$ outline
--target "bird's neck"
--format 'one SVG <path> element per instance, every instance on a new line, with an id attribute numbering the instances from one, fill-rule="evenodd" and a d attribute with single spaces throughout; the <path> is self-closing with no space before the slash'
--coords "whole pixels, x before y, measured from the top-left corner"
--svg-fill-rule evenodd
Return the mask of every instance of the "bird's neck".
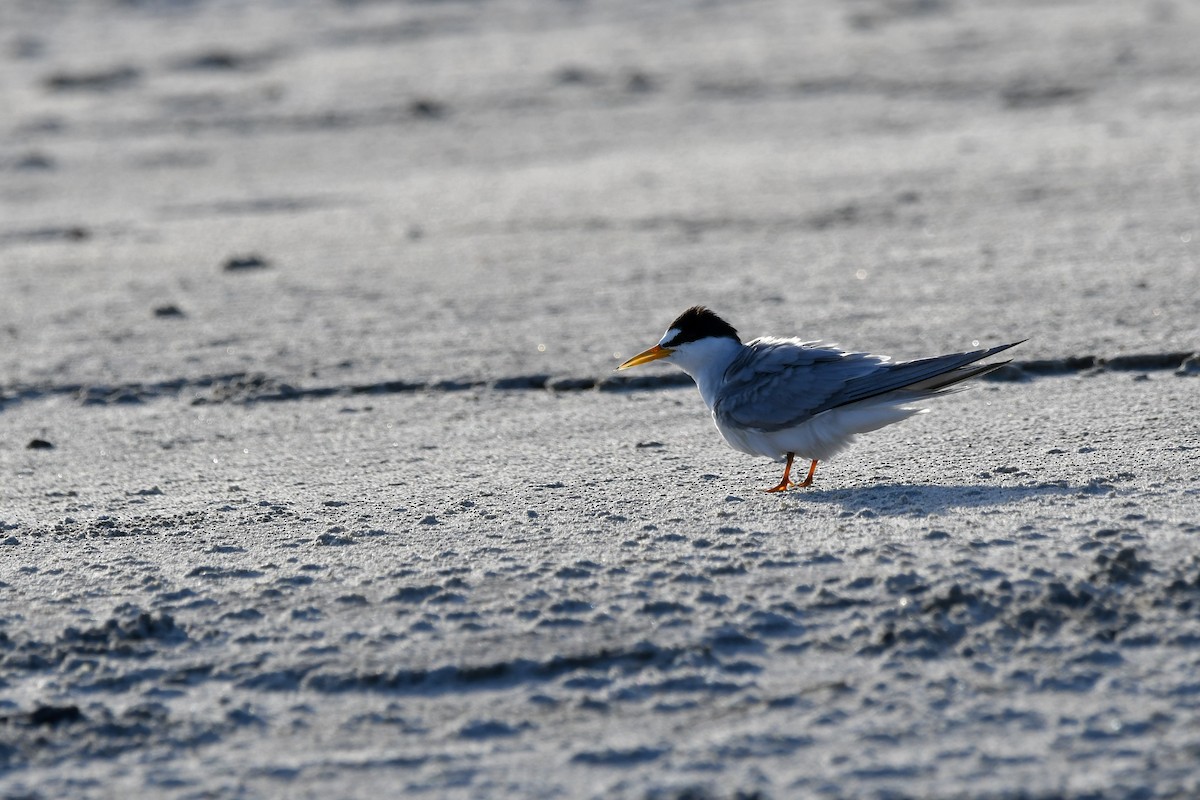
<path id="1" fill-rule="evenodd" d="M 678 349 L 671 360 L 693 378 L 707 406 L 711 409 L 715 402 L 726 371 L 745 346 L 734 339 L 726 337 L 713 337 L 690 343 Z"/>

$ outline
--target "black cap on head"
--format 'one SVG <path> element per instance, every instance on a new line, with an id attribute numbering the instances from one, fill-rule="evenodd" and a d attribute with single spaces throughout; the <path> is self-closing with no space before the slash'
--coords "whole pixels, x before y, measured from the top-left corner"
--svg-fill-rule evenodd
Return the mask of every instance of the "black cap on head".
<path id="1" fill-rule="evenodd" d="M 740 342 L 736 329 L 705 306 L 694 306 L 681 314 L 672 322 L 668 329 L 678 331 L 677 335 L 663 345 L 671 347 L 709 337 L 726 337 Z"/>

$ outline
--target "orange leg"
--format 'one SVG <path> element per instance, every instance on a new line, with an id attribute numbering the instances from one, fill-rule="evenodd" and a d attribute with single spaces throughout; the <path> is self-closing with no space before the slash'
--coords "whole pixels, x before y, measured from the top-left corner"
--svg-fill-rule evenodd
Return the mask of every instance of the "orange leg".
<path id="1" fill-rule="evenodd" d="M 771 488 L 764 490 L 769 493 L 780 492 L 786 491 L 790 485 L 789 479 L 790 472 L 795 454 L 789 451 L 787 458 L 784 472 L 781 480 L 779 484 Z"/>
<path id="2" fill-rule="evenodd" d="M 807 487 L 812 485 L 818 461 L 815 458 L 811 463 L 807 476 L 803 481 L 794 485 L 797 487 Z"/>
<path id="3" fill-rule="evenodd" d="M 794 484 L 790 482 L 789 477 L 795 454 L 790 451 L 787 455 L 787 459 L 784 472 L 781 480 L 779 484 L 771 488 L 764 490 L 769 493 L 782 492 L 793 486 L 800 487 L 807 487 L 812 485 L 814 476 L 818 461 L 814 459 L 811 464 L 807 476 L 804 481 Z"/>

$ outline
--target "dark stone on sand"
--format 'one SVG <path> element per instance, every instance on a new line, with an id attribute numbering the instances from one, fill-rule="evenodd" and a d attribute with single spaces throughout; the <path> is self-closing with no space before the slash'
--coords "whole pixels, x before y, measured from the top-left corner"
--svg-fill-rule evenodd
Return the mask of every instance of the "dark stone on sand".
<path id="1" fill-rule="evenodd" d="M 154 309 L 154 315 L 161 318 L 176 317 L 182 317 L 186 316 L 182 310 L 177 305 L 171 305 L 159 306 Z"/>
<path id="2" fill-rule="evenodd" d="M 53 449 L 54 445 L 50 442 L 46 440 L 38 438 L 33 439 L 27 444 L 26 449 L 37 450 Z"/>
<path id="3" fill-rule="evenodd" d="M 105 70 L 100 70 L 89 72 L 58 72 L 46 79 L 45 84 L 51 91 L 108 91 L 114 89 L 128 87 L 139 79 L 140 73 L 137 69 L 127 66 Z"/>
<path id="4" fill-rule="evenodd" d="M 1087 91 L 1078 87 L 1051 84 L 1043 85 L 1029 81 L 1017 81 L 1003 90 L 1001 96 L 1006 107 L 1012 109 L 1040 108 L 1079 100 L 1086 96 Z"/>
<path id="5" fill-rule="evenodd" d="M 599 82 L 598 76 L 592 71 L 580 66 L 569 65 L 561 68 L 555 73 L 555 79 L 557 83 L 567 85 L 582 85 L 593 84 Z"/>
<path id="6" fill-rule="evenodd" d="M 243 61 L 229 52 L 219 51 L 214 52 L 199 56 L 186 63 L 186 67 L 193 69 L 237 69 Z"/>
<path id="7" fill-rule="evenodd" d="M 626 91 L 633 93 L 647 93 L 652 91 L 656 88 L 654 80 L 647 74 L 639 71 L 631 73 L 628 77 L 625 85 Z"/>
<path id="8" fill-rule="evenodd" d="M 268 268 L 270 264 L 267 260 L 256 254 L 251 254 L 243 256 L 234 256 L 227 260 L 224 266 L 224 271 L 239 271 Z"/>
<path id="9" fill-rule="evenodd" d="M 47 170 L 54 168 L 54 162 L 50 157 L 44 154 L 36 152 L 32 152 L 25 155 L 15 162 L 14 167 L 19 170 Z"/>
<path id="10" fill-rule="evenodd" d="M 75 241 L 81 241 L 89 238 L 91 234 L 89 230 L 81 226 L 69 226 L 67 227 L 54 227 L 38 228 L 5 234 L 4 238 L 32 242 L 62 240 Z"/>
<path id="11" fill-rule="evenodd" d="M 430 98 L 421 98 L 413 101 L 409 107 L 410 113 L 414 116 L 422 118 L 432 119 L 441 118 L 447 113 L 447 109 L 444 103 Z"/>
<path id="12" fill-rule="evenodd" d="M 220 71 L 245 69 L 256 65 L 265 60 L 260 56 L 250 56 L 240 55 L 227 50 L 217 49 L 180 60 L 175 65 L 177 69 L 186 70 L 213 70 Z"/>
<path id="13" fill-rule="evenodd" d="M 856 202 L 849 202 L 816 214 L 806 220 L 808 225 L 818 230 L 822 230 L 841 225 L 852 225 L 862 220 L 863 213 L 861 208 Z"/>

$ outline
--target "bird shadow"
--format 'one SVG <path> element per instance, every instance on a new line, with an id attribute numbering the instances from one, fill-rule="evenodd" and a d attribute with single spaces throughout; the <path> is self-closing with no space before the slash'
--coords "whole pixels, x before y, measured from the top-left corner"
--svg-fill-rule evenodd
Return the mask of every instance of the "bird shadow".
<path id="1" fill-rule="evenodd" d="M 981 484 L 930 485 L 894 482 L 873 484 L 843 489 L 794 489 L 779 496 L 796 502 L 839 505 L 844 511 L 861 515 L 865 512 L 886 516 L 927 515 L 959 509 L 1009 505 L 1039 498 L 1103 496 L 1116 491 L 1110 482 L 1094 480 L 1084 485 L 1071 485 L 1064 481 L 1059 481 L 1020 486 L 1000 486 Z"/>

